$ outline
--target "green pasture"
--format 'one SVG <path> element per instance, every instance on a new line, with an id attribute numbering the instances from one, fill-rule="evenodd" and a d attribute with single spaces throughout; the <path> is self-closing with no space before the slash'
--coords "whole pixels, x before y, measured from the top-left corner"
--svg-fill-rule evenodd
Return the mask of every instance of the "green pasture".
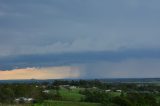
<path id="1" fill-rule="evenodd" d="M 76 88 L 71 90 L 61 87 L 59 91 L 60 95 L 62 96 L 62 100 L 65 101 L 79 101 L 83 98 L 86 97 L 78 92 L 82 89 L 79 88 Z M 51 93 L 55 93 L 57 91 L 51 90 L 50 94 Z"/>

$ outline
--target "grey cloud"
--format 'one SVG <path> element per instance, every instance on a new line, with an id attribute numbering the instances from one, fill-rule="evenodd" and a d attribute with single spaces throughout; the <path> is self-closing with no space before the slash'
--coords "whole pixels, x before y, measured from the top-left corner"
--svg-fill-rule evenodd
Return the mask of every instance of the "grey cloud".
<path id="1" fill-rule="evenodd" d="M 93 1 L 87 0 L 89 1 L 51 1 L 49 0 L 45 2 L 43 1 L 31 1 L 3 2 L 2 10 L 10 12 L 11 14 L 10 16 L 6 16 L 2 21 L 0 33 L 1 35 L 1 41 L 6 41 L 1 44 L 1 50 L 4 51 L 8 51 L 8 53 L 4 52 L 1 52 L 1 54 L 24 54 L 22 53 L 32 54 L 43 53 L 43 51 L 48 51 L 48 53 L 60 52 L 77 51 L 84 51 L 88 50 L 95 51 L 107 51 L 118 50 L 122 48 L 127 48 L 131 49 L 140 48 L 159 48 L 159 22 L 159 18 L 158 11 L 159 9 L 156 5 L 157 9 L 151 8 L 159 2 L 155 1 L 151 3 L 151 5 L 149 1 L 118 1 L 114 1 L 110 2 L 101 0 L 101 2 Z M 15 13 L 22 14 L 21 16 L 11 16 Z M 131 5 L 137 5 L 134 9 Z M 57 47 L 57 43 L 61 47 L 59 48 Z"/>
<path id="2" fill-rule="evenodd" d="M 83 76 L 81 77 L 86 78 L 153 78 L 160 77 L 157 73 L 159 73 L 160 65 L 160 60 L 158 59 L 129 59 L 118 62 L 100 62 L 89 64 L 85 64 L 82 69 L 83 69 Z"/>
<path id="3" fill-rule="evenodd" d="M 159 52 L 160 54 L 160 51 L 158 50 L 130 50 L 126 51 L 102 52 L 80 52 L 74 53 L 76 52 L 70 53 L 63 53 L 51 54 L 47 54 L 23 55 L 19 55 L 5 56 L 0 58 L 1 70 L 5 70 L 8 68 L 14 69 L 16 67 L 23 67 L 21 68 L 30 67 L 36 67 L 55 66 L 61 66 L 66 65 L 79 64 L 84 63 L 82 64 L 101 62 L 117 62 L 124 61 L 130 59 L 149 59 L 147 60 L 154 59 L 159 59 L 160 57 Z"/>
<path id="4" fill-rule="evenodd" d="M 145 76 L 149 77 L 150 71 L 148 70 L 155 70 L 153 76 L 158 72 L 160 41 L 159 43 L 160 35 L 159 37 L 160 31 L 159 29 L 160 25 L 160 16 L 159 12 L 160 8 L 159 6 L 160 0 L 149 1 L 151 0 L 115 0 L 109 1 L 103 0 L 99 1 L 95 0 L 81 0 L 77 1 L 69 0 L 32 0 L 8 0 L 6 1 L 0 1 L 0 61 L 1 65 L 0 68 L 3 69 L 18 67 L 42 67 L 56 65 L 67 65 L 78 64 L 85 70 L 93 70 L 91 76 L 96 77 L 95 74 L 102 78 L 105 73 L 112 76 L 116 76 L 120 72 L 127 76 L 138 76 L 138 71 L 143 70 L 147 70 Z M 98 69 L 102 68 L 101 74 L 98 75 Z M 143 75 L 143 71 L 139 72 L 139 76 Z M 84 76 L 91 71 L 86 71 Z M 149 63 L 143 61 L 154 61 Z M 120 71 L 118 71 L 114 66 L 120 69 Z M 126 63 L 128 67 L 124 67 Z"/>

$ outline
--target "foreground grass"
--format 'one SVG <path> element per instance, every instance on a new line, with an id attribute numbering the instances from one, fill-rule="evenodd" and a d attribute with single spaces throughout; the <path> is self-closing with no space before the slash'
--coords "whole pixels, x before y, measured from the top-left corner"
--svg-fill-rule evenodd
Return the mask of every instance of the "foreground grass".
<path id="1" fill-rule="evenodd" d="M 101 106 L 101 104 L 97 103 L 91 103 L 83 102 L 79 102 L 65 101 L 54 101 L 50 100 L 49 102 L 49 100 L 42 103 L 32 104 L 0 104 L 0 106 Z"/>
<path id="2" fill-rule="evenodd" d="M 97 103 L 93 103 L 79 102 L 65 101 L 45 101 L 44 103 L 40 104 L 36 104 L 33 106 L 101 106 L 101 104 Z"/>
<path id="3" fill-rule="evenodd" d="M 34 106 L 31 104 L 0 104 L 0 106 Z"/>

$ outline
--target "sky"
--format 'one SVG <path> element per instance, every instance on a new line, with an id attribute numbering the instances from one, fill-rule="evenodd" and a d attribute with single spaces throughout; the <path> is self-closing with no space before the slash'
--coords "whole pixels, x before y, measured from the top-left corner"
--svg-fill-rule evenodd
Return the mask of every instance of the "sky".
<path id="1" fill-rule="evenodd" d="M 51 79 L 74 78 L 147 78 L 151 78 L 160 77 L 160 29 L 160 13 L 159 0 L 85 0 L 13 0 L 0 0 L 0 79 L 29 79 L 33 78 L 38 79 Z"/>

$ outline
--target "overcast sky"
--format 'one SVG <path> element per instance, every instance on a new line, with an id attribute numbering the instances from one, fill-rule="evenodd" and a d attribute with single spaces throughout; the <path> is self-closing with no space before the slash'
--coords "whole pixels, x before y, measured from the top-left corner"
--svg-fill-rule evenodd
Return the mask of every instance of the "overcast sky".
<path id="1" fill-rule="evenodd" d="M 131 77 L 160 77 L 160 13 L 160 1 L 158 0 L 86 0 L 0 0 L 0 71 L 7 71 L 17 72 L 16 68 L 21 68 L 26 73 L 29 67 L 41 71 L 45 68 L 50 72 L 56 68 L 53 67 L 61 67 L 64 71 L 64 67 L 71 67 L 70 74 L 75 70 L 78 74 L 78 78 L 86 78 Z M 61 76 L 63 71 L 58 71 Z M 70 76 L 64 76 L 65 79 Z M 35 77 L 36 78 L 43 78 L 41 77 Z M 47 74 L 44 78 L 46 78 Z"/>

